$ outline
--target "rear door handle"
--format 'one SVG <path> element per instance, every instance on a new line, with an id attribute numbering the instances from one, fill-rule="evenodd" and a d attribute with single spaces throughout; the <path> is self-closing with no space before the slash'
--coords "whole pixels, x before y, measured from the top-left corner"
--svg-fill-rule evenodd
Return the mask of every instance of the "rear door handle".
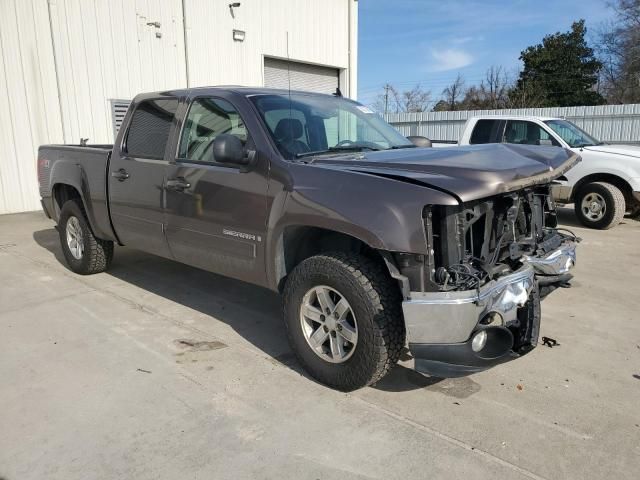
<path id="1" fill-rule="evenodd" d="M 125 169 L 121 168 L 121 169 L 111 172 L 111 176 L 122 182 L 123 181 L 129 178 L 130 175 L 127 173 Z"/>
<path id="2" fill-rule="evenodd" d="M 191 187 L 191 184 L 183 178 L 179 177 L 180 178 L 171 179 L 167 180 L 165 185 L 166 189 L 180 192 Z"/>

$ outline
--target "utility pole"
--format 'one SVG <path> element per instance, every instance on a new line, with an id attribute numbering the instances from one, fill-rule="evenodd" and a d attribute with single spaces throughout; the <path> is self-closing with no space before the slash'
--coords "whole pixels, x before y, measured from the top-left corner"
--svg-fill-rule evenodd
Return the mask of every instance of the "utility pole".
<path id="1" fill-rule="evenodd" d="M 384 114 L 386 115 L 388 112 L 388 98 L 390 85 L 389 84 L 385 84 L 384 89 L 385 89 L 384 100 Z"/>

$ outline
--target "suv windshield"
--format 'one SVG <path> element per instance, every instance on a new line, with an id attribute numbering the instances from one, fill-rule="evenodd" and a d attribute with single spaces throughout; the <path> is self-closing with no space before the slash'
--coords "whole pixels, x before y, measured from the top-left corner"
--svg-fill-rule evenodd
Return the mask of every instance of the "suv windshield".
<path id="1" fill-rule="evenodd" d="M 564 140 L 570 147 L 574 148 L 598 145 L 603 144 L 569 121 L 561 120 L 550 120 L 545 122 L 548 126 Z"/>
<path id="2" fill-rule="evenodd" d="M 379 150 L 395 148 L 410 148 L 415 146 L 370 109 L 353 101 L 345 98 L 295 92 L 291 94 L 277 94 L 259 95 L 251 97 L 267 127 L 270 134 L 284 158 L 293 159 L 307 156 L 346 151 Z"/>

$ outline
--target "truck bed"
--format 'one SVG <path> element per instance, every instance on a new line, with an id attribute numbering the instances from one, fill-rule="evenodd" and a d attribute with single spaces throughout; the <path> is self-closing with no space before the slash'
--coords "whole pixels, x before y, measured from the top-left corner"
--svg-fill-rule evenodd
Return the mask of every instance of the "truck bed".
<path id="1" fill-rule="evenodd" d="M 80 145 L 76 144 L 67 144 L 63 145 L 42 145 L 38 151 L 38 176 L 40 193 L 45 211 L 56 221 L 59 205 L 56 204 L 56 194 L 61 194 L 55 185 L 71 185 L 79 192 L 83 192 L 84 206 L 98 237 L 108 239 L 114 239 L 115 235 L 110 224 L 107 203 L 107 173 L 111 153 L 113 145 L 103 144 Z"/>

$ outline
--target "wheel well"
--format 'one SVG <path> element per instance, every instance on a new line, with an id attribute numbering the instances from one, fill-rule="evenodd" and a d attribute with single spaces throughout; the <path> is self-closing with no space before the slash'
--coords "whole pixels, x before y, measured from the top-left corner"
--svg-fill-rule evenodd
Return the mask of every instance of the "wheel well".
<path id="1" fill-rule="evenodd" d="M 60 211 L 66 201 L 74 199 L 78 199 L 82 204 L 82 198 L 80 194 L 76 188 L 70 185 L 58 183 L 54 185 L 52 193 L 53 197 L 55 201 L 56 212 L 55 213 L 58 219 Z"/>
<path id="2" fill-rule="evenodd" d="M 278 289 L 282 292 L 287 275 L 300 263 L 306 259 L 320 253 L 334 251 L 358 253 L 383 266 L 388 273 L 384 258 L 378 250 L 372 248 L 364 242 L 352 236 L 339 232 L 318 227 L 302 226 L 291 226 L 286 228 L 281 237 L 281 247 L 277 261 L 278 267 Z"/>
<path id="3" fill-rule="evenodd" d="M 620 177 L 613 174 L 598 173 L 596 174 L 589 175 L 579 180 L 573 190 L 571 200 L 574 201 L 581 187 L 589 183 L 598 182 L 603 182 L 611 184 L 615 186 L 621 190 L 627 203 L 631 202 L 633 197 L 633 192 L 630 184 Z"/>

